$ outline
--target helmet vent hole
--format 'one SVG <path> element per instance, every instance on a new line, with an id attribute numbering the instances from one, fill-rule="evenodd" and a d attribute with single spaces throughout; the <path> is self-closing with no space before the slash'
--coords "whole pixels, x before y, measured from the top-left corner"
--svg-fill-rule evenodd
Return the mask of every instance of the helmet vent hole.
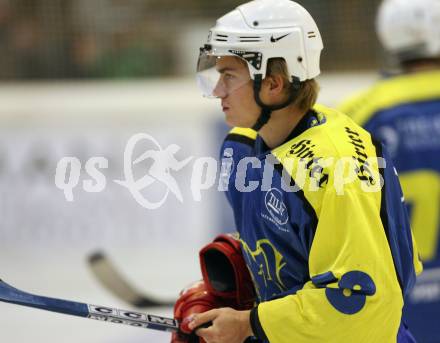
<path id="1" fill-rule="evenodd" d="M 239 39 L 240 42 L 262 42 L 262 38 L 259 36 L 240 36 Z"/>
<path id="2" fill-rule="evenodd" d="M 299 63 L 303 62 L 303 59 L 300 55 L 297 59 L 297 60 Z"/>
<path id="3" fill-rule="evenodd" d="M 228 35 L 220 34 L 217 33 L 215 36 L 215 41 L 223 42 L 227 42 L 228 40 Z"/>
<path id="4" fill-rule="evenodd" d="M 259 24 L 259 22 L 258 21 L 254 21 L 253 24 L 253 26 L 258 26 Z"/>

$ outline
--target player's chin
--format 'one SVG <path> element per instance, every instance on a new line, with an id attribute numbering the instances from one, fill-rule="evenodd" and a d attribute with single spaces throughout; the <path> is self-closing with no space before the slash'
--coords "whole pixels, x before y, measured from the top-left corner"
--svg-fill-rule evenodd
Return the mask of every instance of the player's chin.
<path id="1" fill-rule="evenodd" d="M 225 121 L 228 126 L 233 127 L 249 128 L 253 126 L 253 122 L 252 124 L 249 120 L 245 120 L 242 118 L 240 118 L 232 113 L 231 110 L 228 110 L 224 112 L 225 114 Z"/>
<path id="2" fill-rule="evenodd" d="M 236 127 L 237 125 L 237 121 L 232 114 L 230 110 L 230 109 L 224 111 L 225 117 L 225 121 L 228 126 L 232 127 Z"/>

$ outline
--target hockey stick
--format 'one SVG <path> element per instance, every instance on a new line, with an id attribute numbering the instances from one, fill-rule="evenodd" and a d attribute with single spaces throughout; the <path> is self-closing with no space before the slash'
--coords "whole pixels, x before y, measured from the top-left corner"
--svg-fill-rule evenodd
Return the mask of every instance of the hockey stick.
<path id="1" fill-rule="evenodd" d="M 0 280 L 0 301 L 59 313 L 103 321 L 163 331 L 176 332 L 179 330 L 179 324 L 177 320 L 169 318 L 126 310 L 122 310 L 104 306 L 94 305 L 78 302 L 46 297 L 27 293 L 17 289 Z"/>
<path id="2" fill-rule="evenodd" d="M 88 260 L 91 270 L 101 284 L 115 295 L 127 303 L 139 308 L 154 307 L 173 306 L 176 301 L 162 301 L 140 292 L 127 282 L 120 272 L 116 268 L 109 258 L 101 252 L 97 252 L 89 256 Z"/>

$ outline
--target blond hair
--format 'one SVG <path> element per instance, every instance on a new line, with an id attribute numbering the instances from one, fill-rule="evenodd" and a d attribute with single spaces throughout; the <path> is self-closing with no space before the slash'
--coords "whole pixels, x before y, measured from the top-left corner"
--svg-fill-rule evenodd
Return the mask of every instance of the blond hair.
<path id="1" fill-rule="evenodd" d="M 292 105 L 298 108 L 303 111 L 307 111 L 311 109 L 316 103 L 319 91 L 319 85 L 315 79 L 310 79 L 300 83 L 302 84 Z M 278 75 L 282 76 L 284 83 L 284 89 L 287 95 L 290 90 L 290 82 L 291 82 L 286 63 L 283 58 L 273 58 L 269 59 L 267 67 L 266 76 L 271 76 Z"/>

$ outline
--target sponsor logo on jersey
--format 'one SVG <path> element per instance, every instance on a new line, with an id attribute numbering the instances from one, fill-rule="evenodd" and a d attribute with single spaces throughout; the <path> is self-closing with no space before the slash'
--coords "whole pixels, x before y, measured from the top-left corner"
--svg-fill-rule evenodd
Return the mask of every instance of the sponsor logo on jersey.
<path id="1" fill-rule="evenodd" d="M 369 157 L 366 151 L 365 145 L 358 132 L 348 127 L 344 127 L 350 141 L 348 142 L 354 147 L 355 155 L 356 156 L 352 156 L 354 162 L 355 170 L 357 176 L 359 180 L 365 183 L 370 186 L 374 186 L 377 181 L 369 163 L 368 160 Z"/>
<path id="2" fill-rule="evenodd" d="M 322 162 L 322 158 L 316 156 L 313 148 L 316 146 L 311 140 L 304 139 L 292 145 L 285 156 L 298 158 L 303 163 L 299 163 L 305 168 L 308 173 L 309 178 L 313 181 L 313 190 L 318 190 L 316 189 L 322 188 L 328 183 L 329 177 L 328 173 L 324 173 L 324 168 Z M 325 116 L 323 119 L 318 119 L 314 125 L 318 125 L 325 120 Z"/>
<path id="3" fill-rule="evenodd" d="M 283 200 L 282 193 L 281 191 L 275 188 L 271 188 L 265 195 L 265 206 L 267 211 L 274 222 L 278 225 L 284 225 L 288 222 L 289 218 L 287 208 Z"/>

